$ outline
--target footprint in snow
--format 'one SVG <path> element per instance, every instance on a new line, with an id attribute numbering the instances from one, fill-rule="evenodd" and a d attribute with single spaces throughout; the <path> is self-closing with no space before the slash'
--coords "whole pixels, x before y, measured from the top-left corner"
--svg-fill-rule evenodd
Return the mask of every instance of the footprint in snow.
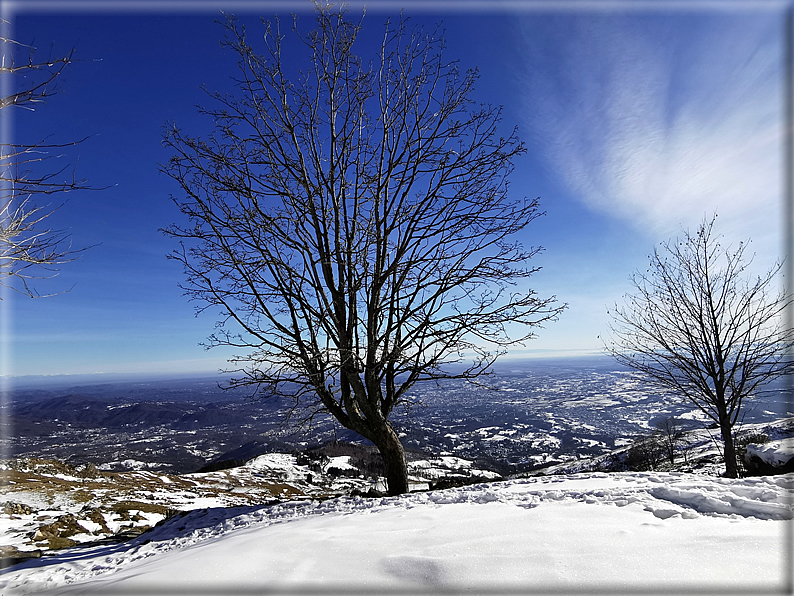
<path id="1" fill-rule="evenodd" d="M 381 561 L 382 568 L 389 574 L 399 579 L 411 581 L 428 585 L 439 585 L 443 583 L 445 576 L 444 568 L 438 561 L 430 558 L 419 556 L 395 556 L 386 558 Z"/>

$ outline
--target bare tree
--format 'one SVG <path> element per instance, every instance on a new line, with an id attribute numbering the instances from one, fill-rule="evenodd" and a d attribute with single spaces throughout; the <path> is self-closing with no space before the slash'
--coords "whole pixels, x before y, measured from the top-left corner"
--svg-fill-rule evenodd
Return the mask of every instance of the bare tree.
<path id="1" fill-rule="evenodd" d="M 662 251 L 654 250 L 647 273 L 637 272 L 631 278 L 637 293 L 625 297 L 625 305 L 612 310 L 611 338 L 605 347 L 617 361 L 645 374 L 649 381 L 660 387 L 671 389 L 690 400 L 719 426 L 724 446 L 726 477 L 737 477 L 737 466 L 732 429 L 739 417 L 744 400 L 751 397 L 765 384 L 792 371 L 794 365 L 789 355 L 792 344 L 792 332 L 783 325 L 782 314 L 792 298 L 784 292 L 773 292 L 772 284 L 782 265 L 776 264 L 764 275 L 753 279 L 745 273 L 752 259 L 745 258 L 747 243 L 740 243 L 735 250 L 722 246 L 713 231 L 716 215 L 701 224 L 695 234 L 685 232 L 682 238 L 662 243 Z"/>
<path id="2" fill-rule="evenodd" d="M 231 345 L 249 352 L 236 358 L 230 387 L 251 386 L 259 397 L 284 396 L 294 399 L 293 420 L 303 422 L 323 411 L 376 445 L 384 460 L 390 495 L 408 491 L 405 453 L 389 417 L 396 405 L 412 401 L 409 388 L 424 380 L 476 377 L 485 373 L 505 347 L 533 336 L 532 329 L 562 311 L 553 298 L 541 299 L 525 283 L 538 268 L 526 263 L 540 248 L 525 249 L 511 238 L 541 214 L 536 200 L 509 201 L 507 178 L 514 158 L 526 151 L 514 132 L 498 137 L 500 111 L 471 101 L 476 72 L 463 73 L 442 58 L 443 38 L 388 24 L 374 63 L 366 63 L 352 51 L 362 24 L 349 21 L 341 10 L 317 9 L 317 28 L 305 35 L 292 31 L 306 50 L 307 68 L 291 79 L 284 64 L 285 47 L 278 23 L 265 22 L 264 55 L 257 54 L 234 19 L 228 19 L 225 45 L 238 54 L 237 95 L 212 94 L 219 107 L 202 110 L 215 121 L 215 132 L 206 140 L 188 137 L 174 126 L 165 139 L 176 154 L 163 169 L 182 186 L 186 198 L 174 200 L 191 222 L 165 230 L 183 243 L 172 257 L 183 263 L 188 280 L 183 289 L 206 308 L 219 305 L 224 317 L 208 345 Z"/>
<path id="3" fill-rule="evenodd" d="M 34 144 L 15 143 L 5 136 L 0 143 L 0 283 L 31 297 L 40 296 L 30 284 L 30 280 L 51 277 L 57 274 L 58 266 L 75 258 L 83 249 L 72 249 L 69 234 L 47 227 L 47 219 L 59 208 L 38 204 L 35 199 L 68 191 L 88 188 L 84 180 L 76 180 L 73 169 L 68 166 L 52 169 L 46 167 L 49 160 L 60 157 L 52 153 L 82 141 L 60 144 L 50 143 L 45 140 Z M 57 79 L 72 61 L 72 52 L 64 56 L 43 60 L 34 57 L 34 49 L 1 35 L 2 53 L 0 75 L 3 85 L 3 92 L 0 100 L 4 129 L 8 130 L 9 121 L 15 109 L 33 110 L 56 92 Z M 26 59 L 20 60 L 16 57 L 26 53 Z"/>
<path id="4" fill-rule="evenodd" d="M 684 431 L 678 420 L 674 417 L 667 417 L 655 423 L 656 433 L 671 465 L 675 465 L 675 457 L 679 444 L 682 440 L 684 435 Z"/>

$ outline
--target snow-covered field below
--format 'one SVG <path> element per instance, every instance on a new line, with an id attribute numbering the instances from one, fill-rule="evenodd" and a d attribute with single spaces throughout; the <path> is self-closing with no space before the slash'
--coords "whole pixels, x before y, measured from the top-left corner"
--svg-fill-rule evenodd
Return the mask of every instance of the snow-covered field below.
<path id="1" fill-rule="evenodd" d="M 325 500 L 290 501 L 267 506 L 201 509 L 174 516 L 141 537 L 119 544 L 68 549 L 9 568 L 0 577 L 0 593 L 5 595 L 44 592 L 55 594 L 218 593 L 336 593 L 390 590 L 402 593 L 487 593 L 493 590 L 526 590 L 531 592 L 640 591 L 731 593 L 791 590 L 790 548 L 794 476 L 786 475 L 733 479 L 679 472 L 589 473 L 560 476 L 543 476 L 382 498 L 342 497 Z"/>

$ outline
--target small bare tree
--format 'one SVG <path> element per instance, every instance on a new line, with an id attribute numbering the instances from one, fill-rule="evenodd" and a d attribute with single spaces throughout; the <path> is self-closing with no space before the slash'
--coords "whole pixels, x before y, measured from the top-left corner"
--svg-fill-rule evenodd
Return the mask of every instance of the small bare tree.
<path id="1" fill-rule="evenodd" d="M 449 378 L 472 378 L 485 373 L 507 345 L 533 337 L 532 329 L 562 311 L 553 298 L 541 299 L 524 283 L 538 269 L 526 265 L 539 248 L 525 249 L 511 238 L 540 215 L 537 200 L 509 201 L 507 179 L 514 158 L 526 151 L 514 133 L 498 136 L 499 110 L 474 104 L 470 97 L 477 73 L 463 73 L 442 59 L 442 38 L 388 25 L 373 64 L 363 62 L 353 50 L 362 23 L 349 21 L 341 10 L 317 9 L 317 28 L 304 36 L 293 30 L 307 52 L 307 67 L 291 79 L 283 61 L 286 51 L 278 23 L 265 23 L 264 56 L 257 53 L 233 18 L 227 21 L 226 45 L 239 55 L 236 95 L 212 95 L 219 107 L 204 110 L 215 122 L 216 132 L 206 140 L 188 137 L 174 126 L 165 141 L 176 153 L 163 170 L 181 185 L 186 198 L 174 200 L 191 223 L 166 230 L 183 244 L 172 256 L 183 264 L 187 275 L 186 293 L 207 306 L 220 306 L 224 318 L 208 344 L 237 346 L 250 352 L 236 358 L 230 387 L 253 386 L 256 395 L 293 397 L 300 422 L 324 411 L 377 446 L 384 460 L 390 495 L 408 491 L 405 451 L 388 418 L 396 405 L 413 400 L 407 391 L 419 381 Z M 453 371 L 444 365 L 461 361 L 466 353 L 474 357 Z"/>
<path id="2" fill-rule="evenodd" d="M 75 190 L 88 188 L 84 180 L 77 180 L 68 165 L 57 169 L 47 169 L 43 164 L 56 156 L 52 152 L 80 142 L 55 144 L 44 141 L 34 144 L 18 144 L 5 136 L 0 142 L 0 283 L 31 297 L 40 296 L 30 284 L 30 280 L 51 277 L 57 274 L 58 266 L 74 259 L 83 249 L 72 249 L 69 234 L 47 227 L 47 219 L 58 209 L 36 203 L 37 198 Z M 4 129 L 8 130 L 14 108 L 32 110 L 56 92 L 57 79 L 72 61 L 72 54 L 46 60 L 37 60 L 34 56 L 34 49 L 0 35 L 2 51 L 0 74 L 3 92 L 0 101 Z M 25 61 L 16 59 L 20 53 L 27 53 Z"/>
<path id="3" fill-rule="evenodd" d="M 751 260 L 745 257 L 746 242 L 734 250 L 722 246 L 713 232 L 716 215 L 701 224 L 695 234 L 685 232 L 682 238 L 662 243 L 662 251 L 654 250 L 647 273 L 637 272 L 631 278 L 637 293 L 625 297 L 625 305 L 612 310 L 611 338 L 605 347 L 617 361 L 645 374 L 648 380 L 660 387 L 671 389 L 691 401 L 719 426 L 724 446 L 726 477 L 737 477 L 737 465 L 732 428 L 737 422 L 744 400 L 751 397 L 765 384 L 792 371 L 794 366 L 789 354 L 793 344 L 792 332 L 783 325 L 782 314 L 792 298 L 784 292 L 773 292 L 772 284 L 782 265 L 776 264 L 764 275 L 753 279 L 745 275 Z"/>
<path id="4" fill-rule="evenodd" d="M 684 435 L 684 431 L 679 422 L 675 417 L 666 417 L 654 425 L 661 444 L 671 465 L 675 465 L 675 458 L 678 447 Z"/>

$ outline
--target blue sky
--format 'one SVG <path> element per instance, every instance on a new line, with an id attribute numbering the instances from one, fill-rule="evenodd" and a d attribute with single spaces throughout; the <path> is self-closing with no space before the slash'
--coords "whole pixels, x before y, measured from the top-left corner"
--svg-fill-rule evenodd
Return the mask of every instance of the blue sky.
<path id="1" fill-rule="evenodd" d="M 515 2 L 506 4 L 408 3 L 404 14 L 428 28 L 441 20 L 446 31 L 447 56 L 481 71 L 475 99 L 504 106 L 504 126 L 517 125 L 529 151 L 517 161 L 511 185 L 514 196 L 540 197 L 546 215 L 526 228 L 523 243 L 546 248 L 536 261 L 542 268 L 531 283 L 541 296 L 554 294 L 570 308 L 513 356 L 561 355 L 597 352 L 608 321 L 606 310 L 627 292 L 630 272 L 644 267 L 654 246 L 718 211 L 718 228 L 730 243 L 751 237 L 758 270 L 765 269 L 782 253 L 782 59 L 783 3 L 692 3 Z M 309 4 L 228 2 L 88 3 L 28 1 L 2 4 L 16 40 L 37 47 L 37 55 L 61 55 L 74 46 L 77 60 L 62 79 L 61 92 L 35 111 L 13 115 L 16 141 L 89 139 L 64 153 L 63 161 L 101 190 L 70 193 L 50 224 L 70 231 L 75 246 L 96 245 L 75 262 L 65 265 L 57 278 L 37 284 L 41 293 L 71 290 L 53 297 L 32 300 L 4 290 L 2 303 L 3 375 L 113 372 L 211 372 L 223 367 L 228 351 L 206 351 L 198 344 L 212 332 L 217 312 L 197 316 L 177 285 L 182 278 L 180 266 L 164 257 L 176 244 L 158 230 L 182 218 L 168 197 L 179 190 L 157 167 L 170 157 L 162 143 L 164 125 L 172 121 L 191 134 L 205 133 L 210 126 L 194 107 L 210 101 L 199 88 L 227 89 L 235 57 L 219 46 L 223 28 L 215 22 L 222 8 L 249 22 L 249 33 L 257 30 L 258 17 L 300 11 L 303 28 L 312 25 Z M 397 14 L 398 3 L 369 4 L 364 26 L 376 39 L 387 16 Z"/>

